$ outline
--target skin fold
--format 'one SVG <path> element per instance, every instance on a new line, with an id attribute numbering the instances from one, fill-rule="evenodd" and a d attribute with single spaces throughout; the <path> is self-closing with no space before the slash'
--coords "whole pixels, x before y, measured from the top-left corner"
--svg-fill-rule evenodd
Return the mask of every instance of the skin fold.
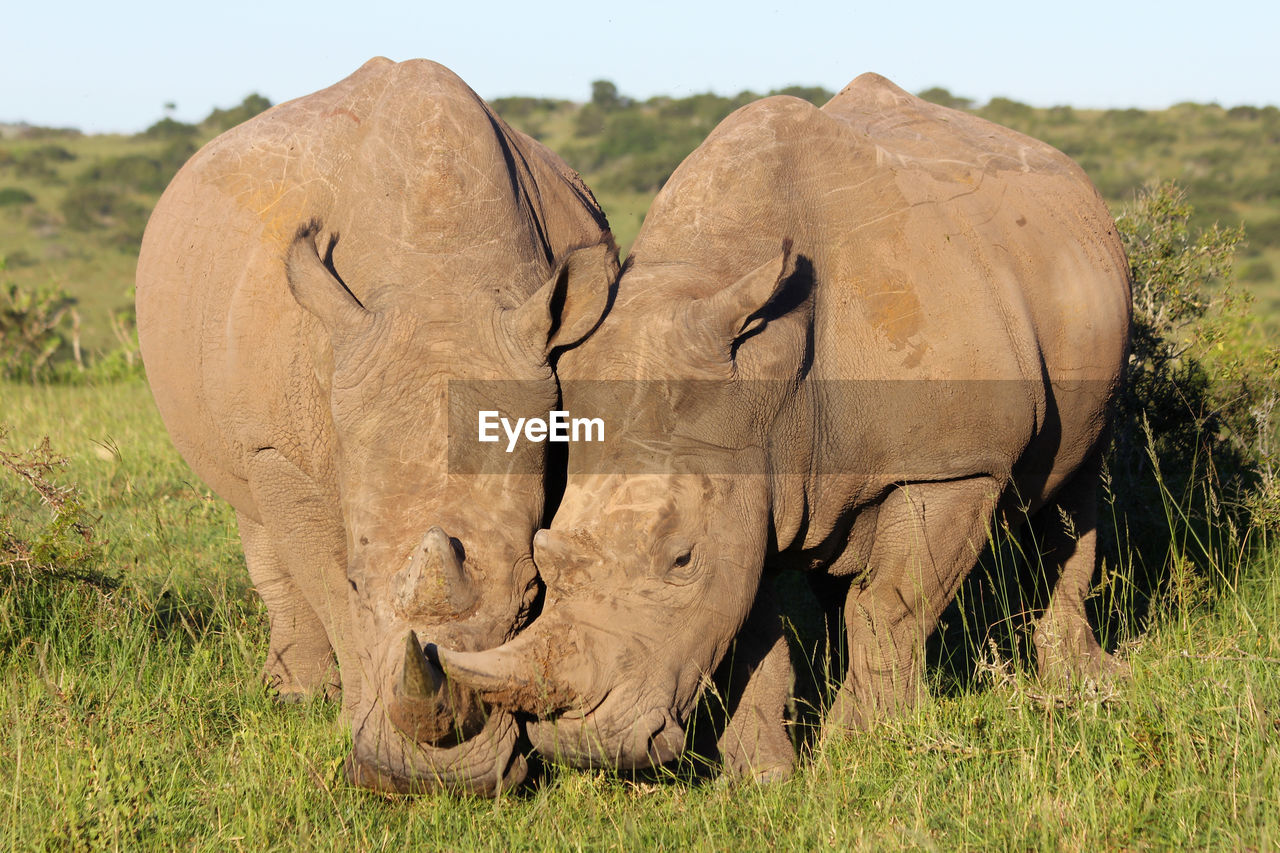
<path id="1" fill-rule="evenodd" d="M 1083 601 L 1094 568 L 1095 494 L 1108 410 L 1126 360 L 1130 297 L 1127 265 L 1107 208 L 1078 166 L 1049 146 L 972 116 L 923 102 L 874 74 L 860 76 L 821 109 L 795 98 L 770 97 L 735 111 L 681 165 L 654 202 L 618 284 L 616 301 L 598 330 L 558 363 L 566 408 L 604 416 L 608 441 L 570 446 L 568 486 L 551 526 L 534 537 L 534 559 L 548 589 L 543 613 L 528 630 L 498 649 L 475 653 L 436 650 L 446 672 L 502 705 L 538 715 L 528 731 L 537 748 L 574 763 L 631 767 L 666 761 L 684 746 L 683 728 L 702 687 L 737 639 L 733 668 L 741 690 L 721 744 L 727 772 L 767 779 L 789 774 L 795 756 L 782 722 L 791 669 L 775 606 L 760 590 L 766 572 L 797 569 L 851 579 L 844 606 L 850 665 L 826 723 L 830 731 L 861 726 L 910 706 L 920 691 L 921 646 L 985 545 L 991 523 L 1031 518 L 1047 563 L 1060 577 L 1034 636 L 1046 678 L 1093 677 L 1112 668 L 1085 617 Z"/>
<path id="2" fill-rule="evenodd" d="M 175 444 L 199 476 L 235 508 L 251 577 L 268 610 L 271 637 L 265 676 L 283 698 L 340 692 L 354 742 L 347 772 L 357 783 L 399 792 L 448 785 L 490 793 L 518 783 L 525 773 L 512 716 L 440 677 L 407 638 L 429 634 L 462 650 L 499 646 L 525 622 L 539 592 L 530 542 L 545 513 L 545 448 L 521 448 L 504 468 L 463 474 L 450 467 L 449 388 L 470 382 L 485 404 L 515 414 L 544 415 L 558 400 L 551 353 L 583 336 L 600 319 L 617 273 L 616 251 L 604 215 L 577 175 L 545 147 L 506 125 L 451 71 L 423 59 L 399 64 L 379 57 L 334 86 L 269 110 L 212 141 L 184 166 L 160 200 L 145 232 L 137 276 L 138 331 L 152 391 Z"/>

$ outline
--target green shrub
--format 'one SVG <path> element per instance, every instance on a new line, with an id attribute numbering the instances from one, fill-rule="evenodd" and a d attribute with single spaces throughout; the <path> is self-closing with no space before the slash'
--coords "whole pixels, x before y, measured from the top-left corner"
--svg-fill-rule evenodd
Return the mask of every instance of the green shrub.
<path id="1" fill-rule="evenodd" d="M 107 188 L 120 192 L 155 195 L 163 191 L 174 175 L 196 150 L 195 144 L 188 139 L 177 139 L 157 155 L 145 154 L 131 154 L 102 160 L 80 174 L 75 181 L 81 186 Z"/>
<path id="2" fill-rule="evenodd" d="M 69 345 L 63 331 L 64 322 L 76 301 L 59 288 L 44 288 L 34 291 L 25 290 L 12 282 L 0 289 L 4 299 L 0 303 L 0 377 L 34 382 L 50 378 L 58 357 L 68 355 Z"/>
<path id="3" fill-rule="evenodd" d="M 574 132 L 576 136 L 581 137 L 595 136 L 603 132 L 605 125 L 605 114 L 596 104 L 589 104 L 580 108 L 575 115 L 574 124 Z"/>
<path id="4" fill-rule="evenodd" d="M 33 203 L 36 199 L 30 192 L 18 187 L 4 187 L 0 189 L 0 207 L 7 206 L 15 206 Z"/>
<path id="5" fill-rule="evenodd" d="M 56 483 L 56 474 L 66 466 L 67 459 L 53 451 L 47 438 L 27 451 L 16 451 L 9 448 L 7 427 L 0 423 L 0 585 L 3 591 L 34 581 L 68 577 L 101 579 L 102 544 L 94 535 L 93 518 L 86 508 L 80 490 L 75 486 Z"/>
<path id="6" fill-rule="evenodd" d="M 180 122 L 170 117 L 166 117 L 151 125 L 140 135 L 144 138 L 153 139 L 189 139 L 199 134 L 199 129 L 196 125 Z"/>
<path id="7" fill-rule="evenodd" d="M 932 87 L 918 93 L 918 97 L 930 102 L 946 107 L 957 109 L 971 109 L 974 103 L 972 99 L 953 95 L 948 89 L 941 87 Z"/>
<path id="8" fill-rule="evenodd" d="M 117 345 L 108 351 L 82 354 L 78 346 L 79 322 L 74 309 L 76 300 L 59 288 L 53 287 L 29 290 L 8 282 L 0 291 L 0 378 L 15 381 L 35 383 L 78 384 L 88 382 L 108 382 L 143 377 L 143 372 L 136 327 L 136 313 L 132 303 L 132 290 L 128 307 L 114 311 L 107 316 Z M 5 267 L 0 257 L 0 271 Z"/>
<path id="9" fill-rule="evenodd" d="M 109 186 L 126 190 L 134 190 L 157 193 L 163 190 L 172 176 L 158 158 L 142 154 L 133 154 L 106 159 L 97 163 L 78 177 L 77 182 L 82 185 L 94 185 Z"/>
<path id="10" fill-rule="evenodd" d="M 1170 514 L 1199 541 L 1200 551 L 1209 551 L 1208 539 L 1221 534 L 1239 546 L 1249 528 L 1266 530 L 1280 522 L 1280 486 L 1277 481 L 1276 425 L 1272 418 L 1280 385 L 1280 351 L 1249 338 L 1250 297 L 1232 281 L 1232 260 L 1244 234 L 1241 228 L 1192 228 L 1193 210 L 1183 191 L 1171 182 L 1146 187 L 1116 220 L 1129 260 L 1133 281 L 1132 349 L 1115 423 L 1114 446 L 1110 464 L 1113 491 L 1128 546 L 1147 559 L 1148 568 L 1161 569 L 1175 543 L 1170 543 Z"/>
<path id="11" fill-rule="evenodd" d="M 60 204 L 60 210 L 68 227 L 78 231 L 110 230 L 122 232 L 129 238 L 136 237 L 139 243 L 149 210 L 124 191 L 114 187 L 96 184 L 84 184 L 70 188 Z"/>
<path id="12" fill-rule="evenodd" d="M 1008 124 L 1012 122 L 1025 121 L 1031 118 L 1034 114 L 1034 108 L 1024 103 L 1004 97 L 997 96 L 992 98 L 988 103 L 976 112 L 983 117 L 1000 124 Z"/>
<path id="13" fill-rule="evenodd" d="M 1074 108 L 1068 105 L 1057 105 L 1059 106 L 1050 107 L 1047 112 L 1048 117 L 1053 123 L 1061 125 L 1074 124 L 1078 119 Z"/>
<path id="14" fill-rule="evenodd" d="M 834 93 L 822 87 L 816 86 L 790 86 L 771 91 L 770 95 L 786 95 L 801 98 L 820 107 L 833 97 Z"/>
<path id="15" fill-rule="evenodd" d="M 272 102 L 260 94 L 252 93 L 245 98 L 238 106 L 227 109 L 215 109 L 201 122 L 200 126 L 203 130 L 211 132 L 221 132 L 231 128 L 259 114 L 272 106 Z"/>
<path id="16" fill-rule="evenodd" d="M 522 96 L 510 96 L 488 100 L 490 107 L 506 121 L 513 122 L 527 119 L 540 113 L 552 113 L 570 104 L 572 102 L 557 99 Z"/>
<path id="17" fill-rule="evenodd" d="M 596 80 L 591 83 L 592 92 L 591 103 L 602 111 L 607 112 L 626 107 L 630 104 L 630 99 L 620 96 L 615 84 L 607 80 Z"/>

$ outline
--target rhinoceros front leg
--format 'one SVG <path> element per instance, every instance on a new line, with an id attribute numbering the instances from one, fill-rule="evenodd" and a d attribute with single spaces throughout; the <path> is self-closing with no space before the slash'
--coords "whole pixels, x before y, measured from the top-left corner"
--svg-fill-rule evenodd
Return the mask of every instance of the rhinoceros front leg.
<path id="1" fill-rule="evenodd" d="M 1100 457 L 1094 456 L 1060 491 L 1055 500 L 1040 510 L 1032 521 L 1033 536 L 1047 573 L 1060 569 L 1049 604 L 1036 626 L 1033 636 L 1040 676 L 1043 680 L 1060 685 L 1076 679 L 1096 679 L 1123 672 L 1124 666 L 1112 656 L 1103 651 L 1088 620 L 1084 605 L 1096 566 L 1097 518 L 1097 488 L 1100 472 Z"/>
<path id="2" fill-rule="evenodd" d="M 266 604 L 271 621 L 271 641 L 268 665 L 268 678 L 282 677 L 277 687 L 284 694 L 337 696 L 340 684 L 344 713 L 348 719 L 360 700 L 361 674 L 353 642 L 351 595 L 347 580 L 345 531 L 338 512 L 336 496 L 329 494 L 279 451 L 269 448 L 256 452 L 249 465 L 249 483 L 263 522 L 256 530 L 249 524 L 250 538 L 260 538 L 266 546 L 255 545 L 258 568 L 250 561 L 250 572 Z M 339 671 L 332 669 L 335 655 Z"/>
<path id="3" fill-rule="evenodd" d="M 269 620 L 269 646 L 263 675 L 268 685 L 283 701 L 298 701 L 320 692 L 332 698 L 338 694 L 339 682 L 336 663 L 325 627 L 300 591 L 279 557 L 265 527 L 242 513 L 236 514 L 249 574 L 266 607 Z"/>
<path id="4" fill-rule="evenodd" d="M 764 782 L 782 781 L 791 775 L 795 761 L 795 751 L 785 726 L 785 710 L 793 685 L 794 675 L 776 596 L 770 583 L 765 583 L 746 623 L 734 643 L 729 675 L 727 703 L 731 717 L 717 744 L 726 776 Z"/>
<path id="5" fill-rule="evenodd" d="M 851 584 L 845 609 L 849 661 L 847 675 L 828 714 L 825 731 L 869 727 L 877 718 L 902 713 L 919 699 L 924 643 L 986 544 L 987 532 L 1001 488 L 993 478 L 982 477 L 946 482 L 908 484 L 896 488 L 880 506 L 865 582 Z"/>

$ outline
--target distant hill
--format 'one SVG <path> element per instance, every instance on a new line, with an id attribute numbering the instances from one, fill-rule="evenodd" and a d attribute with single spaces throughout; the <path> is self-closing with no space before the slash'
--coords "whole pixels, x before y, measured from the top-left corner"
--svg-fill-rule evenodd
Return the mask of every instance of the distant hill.
<path id="1" fill-rule="evenodd" d="M 0 256 L 8 260 L 2 278 L 30 287 L 55 283 L 79 298 L 86 346 L 110 345 L 110 313 L 130 303 L 134 263 L 149 210 L 175 171 L 204 141 L 271 106 L 261 95 L 252 95 L 237 106 L 216 110 L 197 125 L 164 118 L 137 135 L 86 135 L 73 130 L 0 123 Z M 1065 106 L 1038 108 L 1000 97 L 980 105 L 936 87 L 919 94 L 934 102 L 967 110 L 1050 143 L 1077 160 L 1116 210 L 1146 182 L 1172 178 L 1185 187 L 1196 212 L 1196 224 L 1245 225 L 1248 244 L 1239 257 L 1238 274 L 1261 299 L 1264 311 L 1280 314 L 1280 108 L 1184 103 L 1165 110 L 1085 110 Z M 508 122 L 547 143 L 583 174 L 607 211 L 621 246 L 631 244 L 651 199 L 682 159 L 731 111 L 761 96 L 749 91 L 730 97 L 712 94 L 633 100 L 605 80 L 593 82 L 590 100 L 583 103 L 530 97 L 494 99 L 493 106 Z M 833 93 L 817 87 L 794 87 L 779 91 L 822 104 Z"/>

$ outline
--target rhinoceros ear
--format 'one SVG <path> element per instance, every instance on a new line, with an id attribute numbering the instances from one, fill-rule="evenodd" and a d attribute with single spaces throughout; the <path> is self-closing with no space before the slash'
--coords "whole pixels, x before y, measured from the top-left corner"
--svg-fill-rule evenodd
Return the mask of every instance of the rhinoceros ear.
<path id="1" fill-rule="evenodd" d="M 611 241 L 573 251 L 561 260 L 546 283 L 520 306 L 509 313 L 509 327 L 516 338 L 537 352 L 547 355 L 556 347 L 566 347 L 578 343 L 594 330 L 606 312 L 619 269 L 616 246 Z"/>
<path id="2" fill-rule="evenodd" d="M 321 224 L 313 220 L 300 227 L 289 249 L 286 260 L 287 279 L 293 296 L 302 307 L 319 319 L 331 335 L 360 328 L 369 321 L 370 314 L 350 291 L 332 268 L 332 253 L 337 241 L 336 235 L 331 237 L 323 259 L 315 242 Z"/>
<path id="3" fill-rule="evenodd" d="M 760 330 L 770 321 L 784 315 L 801 304 L 808 297 L 812 276 L 800 275 L 809 262 L 793 250 L 792 242 L 789 238 L 783 241 L 782 253 L 722 290 L 697 302 L 690 310 L 690 324 L 696 327 L 714 329 L 721 340 L 731 341 L 733 345 Z"/>

